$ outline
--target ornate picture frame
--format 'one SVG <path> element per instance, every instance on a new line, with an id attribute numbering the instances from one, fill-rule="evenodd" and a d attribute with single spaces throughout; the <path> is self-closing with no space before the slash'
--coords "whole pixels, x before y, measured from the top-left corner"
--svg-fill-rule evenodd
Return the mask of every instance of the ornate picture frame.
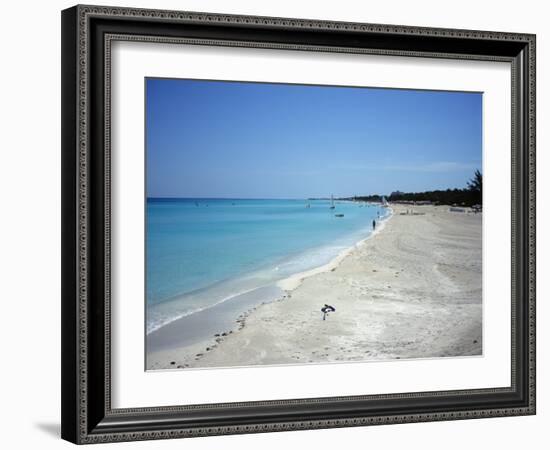
<path id="1" fill-rule="evenodd" d="M 62 438 L 77 444 L 338 427 L 463 419 L 535 414 L 535 35 L 523 34 L 280 18 L 227 15 L 78 5 L 62 12 Z M 111 400 L 111 261 L 110 196 L 111 130 L 110 126 L 111 72 L 111 44 L 116 41 L 135 41 L 193 45 L 343 53 L 507 62 L 511 64 L 512 208 L 510 215 L 512 231 L 511 338 L 511 386 L 475 389 L 349 396 L 324 397 L 245 402 L 142 407 L 121 409 L 113 408 Z"/>

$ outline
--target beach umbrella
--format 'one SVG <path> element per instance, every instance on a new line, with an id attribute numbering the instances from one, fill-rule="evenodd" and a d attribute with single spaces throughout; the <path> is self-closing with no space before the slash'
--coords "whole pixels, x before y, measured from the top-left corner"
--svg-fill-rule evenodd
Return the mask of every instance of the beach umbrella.
<path id="1" fill-rule="evenodd" d="M 328 313 L 336 311 L 334 307 L 330 305 L 326 304 L 321 308 L 321 312 L 323 312 L 323 320 L 326 320 L 326 317 Z"/>

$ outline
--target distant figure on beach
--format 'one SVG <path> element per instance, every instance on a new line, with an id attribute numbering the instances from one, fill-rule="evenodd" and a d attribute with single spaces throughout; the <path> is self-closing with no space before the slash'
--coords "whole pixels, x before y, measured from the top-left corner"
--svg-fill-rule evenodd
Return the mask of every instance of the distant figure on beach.
<path id="1" fill-rule="evenodd" d="M 372 225 L 373 230 L 375 230 L 376 226 L 376 222 L 377 221 L 373 220 Z"/>
<path id="2" fill-rule="evenodd" d="M 335 312 L 335 308 L 332 306 L 327 304 L 325 304 L 323 308 L 321 308 L 322 313 L 323 311 L 323 320 L 326 320 L 326 317 L 329 312 Z"/>

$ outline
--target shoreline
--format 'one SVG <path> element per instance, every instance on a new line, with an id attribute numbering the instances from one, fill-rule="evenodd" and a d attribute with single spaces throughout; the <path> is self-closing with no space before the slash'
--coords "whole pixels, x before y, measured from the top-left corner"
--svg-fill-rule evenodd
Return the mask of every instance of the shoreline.
<path id="1" fill-rule="evenodd" d="M 240 313 L 230 329 L 216 333 L 209 340 L 182 347 L 156 351 L 147 355 L 147 369 L 198 368 L 293 364 L 308 362 L 344 362 L 389 359 L 423 358 L 437 356 L 464 356 L 481 354 L 481 272 L 470 270 L 463 255 L 453 255 L 456 239 L 448 239 L 449 231 L 460 234 L 467 230 L 465 241 L 471 254 L 481 250 L 481 215 L 457 214 L 447 211 L 448 207 L 421 206 L 413 209 L 422 211 L 423 215 L 401 214 L 408 208 L 393 204 L 391 213 L 380 221 L 376 231 L 340 253 L 327 264 L 292 275 L 276 283 L 283 293 L 271 301 L 258 304 Z M 461 293 L 459 286 L 440 269 L 454 261 L 460 270 L 457 277 L 474 283 L 462 283 L 464 298 L 459 301 L 449 296 L 449 305 L 442 304 L 438 296 Z M 435 336 L 446 334 L 440 323 L 461 321 L 453 332 L 456 336 L 433 341 Z M 326 321 L 321 320 L 320 307 L 325 303 L 336 305 L 336 312 L 330 314 Z M 406 340 L 394 346 L 395 334 L 407 336 Z M 427 280 L 418 277 L 421 268 L 430 273 Z M 401 245 L 402 239 L 415 248 L 412 253 Z M 433 265 L 431 248 L 441 261 Z M 443 238 L 449 245 L 439 248 L 439 242 Z M 441 349 L 441 342 L 447 342 L 451 348 Z M 397 282 L 411 271 L 406 282 Z M 426 325 L 433 325 L 438 329 L 435 333 Z M 431 240 L 430 231 L 438 238 Z M 405 266 L 398 271 L 394 265 Z M 423 341 L 417 335 L 427 335 Z M 469 284 L 476 288 L 469 292 Z M 481 256 L 479 252 L 479 269 L 481 265 Z"/>
<path id="2" fill-rule="evenodd" d="M 270 281 L 264 285 L 245 288 L 240 292 L 223 297 L 219 300 L 212 304 L 204 307 L 198 307 L 191 311 L 182 313 L 173 319 L 166 320 L 161 325 L 146 331 L 147 340 L 152 335 L 152 340 L 157 341 L 157 335 L 163 333 L 161 330 L 165 327 L 171 328 L 174 327 L 182 328 L 178 322 L 186 322 L 197 315 L 202 315 L 216 308 L 221 309 L 231 309 L 226 307 L 225 302 L 240 302 L 242 298 L 256 295 L 260 292 L 268 291 L 272 288 L 280 289 L 280 297 L 287 291 L 291 291 L 298 287 L 304 279 L 317 274 L 327 272 L 337 267 L 346 256 L 356 248 L 377 234 L 384 228 L 385 224 L 393 215 L 393 209 L 387 208 L 389 212 L 381 218 L 377 220 L 377 226 L 375 230 L 369 230 L 367 236 L 361 238 L 342 250 L 329 261 L 324 264 L 292 274 L 282 279 Z M 278 299 L 271 294 L 264 298 L 258 298 L 255 305 L 246 302 L 246 308 L 238 317 L 261 305 L 274 301 Z M 236 330 L 232 328 L 225 326 L 218 330 L 212 330 L 214 336 Z M 202 340 L 207 347 L 211 336 Z M 158 347 L 157 343 L 153 343 L 152 347 Z M 163 342 L 168 339 L 162 339 Z"/>
<path id="3" fill-rule="evenodd" d="M 392 208 L 387 208 L 390 212 L 376 223 L 379 225 L 367 236 L 361 239 L 349 247 L 343 250 L 327 263 L 317 267 L 291 275 L 285 279 L 281 280 L 276 283 L 283 291 L 292 291 L 299 287 L 305 279 L 318 274 L 327 272 L 337 268 L 340 263 L 351 253 L 358 247 L 362 246 L 366 241 L 374 237 L 384 229 L 386 222 L 390 220 L 394 213 Z"/>
<path id="4" fill-rule="evenodd" d="M 377 219 L 377 228 L 373 231 L 367 230 L 368 235 L 360 238 L 347 246 L 340 251 L 326 263 L 288 275 L 281 279 L 268 281 L 264 284 L 241 287 L 238 292 L 235 292 L 222 296 L 213 303 L 205 306 L 197 306 L 193 309 L 180 312 L 174 317 L 165 318 L 160 321 L 162 323 L 147 324 L 146 329 L 146 336 L 154 335 L 164 328 L 195 314 L 199 314 L 217 307 L 223 306 L 224 302 L 238 301 L 242 297 L 272 286 L 275 286 L 283 291 L 292 290 L 300 284 L 300 280 L 307 277 L 330 270 L 338 265 L 344 257 L 355 248 L 378 233 L 383 228 L 386 221 L 392 217 L 393 210 L 388 207 L 389 212 L 382 217 Z M 247 278 L 242 276 L 233 279 L 229 279 L 218 282 L 211 286 L 195 290 L 179 295 L 174 296 L 172 300 L 177 300 L 204 291 L 210 291 L 223 283 L 224 285 Z M 155 306 L 169 306 L 171 302 L 162 302 Z M 347 203 L 354 204 L 358 202 L 347 200 L 343 200 L 342 203 Z M 264 303 L 260 298 L 257 305 Z M 316 248 L 323 248 L 323 246 L 319 246 Z M 250 272 L 255 274 L 258 272 Z"/>

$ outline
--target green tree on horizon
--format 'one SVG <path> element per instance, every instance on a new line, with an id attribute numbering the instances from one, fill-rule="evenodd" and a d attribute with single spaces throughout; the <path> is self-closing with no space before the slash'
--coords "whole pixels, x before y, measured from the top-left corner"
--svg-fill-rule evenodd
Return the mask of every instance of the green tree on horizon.
<path id="1" fill-rule="evenodd" d="M 465 187 L 461 189 L 456 188 L 452 189 L 428 191 L 422 192 L 402 192 L 396 191 L 387 196 L 389 201 L 429 201 L 438 204 L 457 205 L 466 206 L 481 205 L 482 201 L 482 175 L 480 170 L 476 169 L 472 178 L 467 182 Z M 376 194 L 365 196 L 356 196 L 352 198 L 353 200 L 372 201 L 381 201 L 381 195 Z"/>
<path id="2" fill-rule="evenodd" d="M 482 192 L 482 175 L 478 168 L 475 170 L 474 176 L 467 184 L 469 190 L 475 193 L 475 197 L 478 201 L 479 204 L 481 204 Z"/>

